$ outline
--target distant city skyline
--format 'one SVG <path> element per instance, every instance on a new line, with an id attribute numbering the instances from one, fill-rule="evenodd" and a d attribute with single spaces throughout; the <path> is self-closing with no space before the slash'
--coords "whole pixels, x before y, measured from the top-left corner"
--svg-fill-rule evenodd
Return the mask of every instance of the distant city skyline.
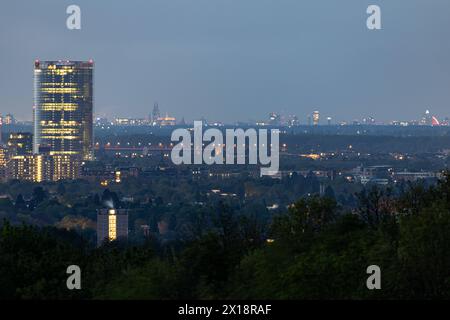
<path id="1" fill-rule="evenodd" d="M 301 126 L 360 125 L 381 125 L 414 126 L 450 126 L 450 117 L 439 117 L 426 110 L 421 116 L 414 119 L 394 119 L 386 121 L 380 121 L 371 116 L 346 120 L 336 121 L 330 116 L 322 117 L 319 111 L 315 111 L 305 119 L 301 120 L 295 115 L 284 115 L 273 112 L 269 114 L 267 118 L 257 121 L 251 121 L 239 120 L 231 122 L 226 122 L 216 119 L 206 119 L 203 116 L 188 122 L 183 116 L 181 119 L 170 116 L 170 112 L 166 112 L 164 116 L 156 118 L 152 114 L 145 117 L 108 117 L 104 115 L 95 115 L 93 121 L 93 125 L 102 127 L 111 125 L 126 126 L 146 126 L 167 127 L 181 125 L 191 125 L 195 121 L 202 121 L 206 124 L 214 126 L 234 126 L 240 124 L 245 124 L 251 126 L 273 126 L 290 127 Z M 34 126 L 33 121 L 29 120 L 16 119 L 13 114 L 9 113 L 4 116 L 0 114 L 0 126 L 19 124 L 29 124 Z"/>
<path id="2" fill-rule="evenodd" d="M 96 64 L 94 114 L 115 117 L 147 118 L 157 100 L 161 110 L 178 119 L 184 118 L 187 122 L 204 117 L 209 120 L 226 122 L 267 120 L 269 112 L 296 115 L 303 125 L 316 109 L 320 111 L 320 124 L 326 124 L 329 116 L 334 123 L 370 117 L 385 123 L 393 120 L 406 121 L 416 119 L 428 109 L 440 119 L 447 117 L 450 103 L 450 44 L 447 40 L 450 32 L 450 1 L 434 0 L 432 7 L 423 1 L 377 1 L 382 8 L 383 30 L 372 32 L 365 27 L 366 9 L 370 1 L 349 0 L 339 3 L 328 0 L 283 1 L 275 3 L 267 0 L 239 2 L 197 0 L 193 2 L 170 0 L 116 2 L 108 4 L 83 0 L 75 1 L 82 9 L 82 30 L 70 31 L 65 27 L 67 1 L 44 0 L 37 3 L 22 0 L 2 2 L 0 21 L 0 106 L 0 114 L 13 113 L 17 119 L 32 120 L 33 92 L 32 77 L 34 60 L 94 60 Z"/>

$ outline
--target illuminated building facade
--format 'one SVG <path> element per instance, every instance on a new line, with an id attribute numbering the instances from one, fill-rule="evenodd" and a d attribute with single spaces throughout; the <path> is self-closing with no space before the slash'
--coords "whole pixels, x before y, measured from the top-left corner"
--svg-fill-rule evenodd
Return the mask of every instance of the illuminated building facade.
<path id="1" fill-rule="evenodd" d="M 62 155 L 55 154 L 46 157 L 46 164 L 47 164 L 45 180 L 53 181 L 66 180 L 71 180 L 78 179 L 81 174 L 81 158 L 68 155 Z"/>
<path id="2" fill-rule="evenodd" d="M 12 179 L 23 180 L 34 182 L 40 182 L 45 180 L 47 164 L 45 162 L 45 157 L 41 155 L 17 155 L 10 158 L 7 164 L 6 171 L 6 175 L 8 179 Z"/>
<path id="3" fill-rule="evenodd" d="M 313 123 L 315 126 L 319 125 L 320 118 L 320 114 L 319 111 L 314 111 L 313 114 Z"/>
<path id="4" fill-rule="evenodd" d="M 114 179 L 116 183 L 120 183 L 121 181 L 121 171 L 115 171 L 114 175 Z"/>
<path id="5" fill-rule="evenodd" d="M 33 155 L 33 137 L 31 133 L 25 132 L 16 132 L 14 133 L 10 133 L 8 139 L 7 143 L 8 149 L 11 155 L 11 156 L 24 155 Z"/>
<path id="6" fill-rule="evenodd" d="M 7 152 L 8 152 L 7 148 L 1 145 L 0 146 L 0 167 L 5 167 L 7 162 Z"/>
<path id="7" fill-rule="evenodd" d="M 100 209 L 97 214 L 97 245 L 100 246 L 106 241 L 113 241 L 119 239 L 127 239 L 128 235 L 128 214 L 126 210 L 122 209 Z"/>
<path id="8" fill-rule="evenodd" d="M 43 149 L 47 149 L 51 155 L 77 155 L 84 160 L 93 160 L 93 62 L 69 61 L 35 61 L 34 76 L 34 134 L 33 153 L 38 154 Z"/>
<path id="9" fill-rule="evenodd" d="M 0 181 L 2 181 L 3 182 L 6 178 L 6 173 L 7 155 L 7 148 L 2 145 L 0 145 Z"/>
<path id="10" fill-rule="evenodd" d="M 35 154 L 33 155 L 13 155 L 8 161 L 6 165 L 6 175 L 7 179 L 13 179 L 30 181 L 34 182 L 51 181 L 57 181 L 65 179 L 77 179 L 81 173 L 81 159 L 68 155 L 57 155 Z"/>
<path id="11" fill-rule="evenodd" d="M 175 126 L 176 124 L 176 118 L 172 117 L 169 117 L 166 113 L 166 115 L 165 117 L 161 117 L 157 119 L 156 124 L 160 126 Z"/>

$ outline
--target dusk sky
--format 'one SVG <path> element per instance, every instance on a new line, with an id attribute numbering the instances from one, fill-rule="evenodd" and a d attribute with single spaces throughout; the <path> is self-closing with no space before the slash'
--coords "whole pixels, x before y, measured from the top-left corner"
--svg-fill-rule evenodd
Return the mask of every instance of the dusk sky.
<path id="1" fill-rule="evenodd" d="M 191 121 L 202 116 L 209 120 L 233 121 L 266 120 L 270 111 L 297 115 L 305 124 L 307 115 L 315 110 L 320 110 L 322 117 L 330 116 L 337 121 L 373 116 L 380 121 L 418 119 L 426 108 L 439 117 L 450 116 L 450 0 L 151 0 L 103 1 L 97 0 L 38 0 L 1 0 L 0 8 L 0 114 L 13 113 L 18 119 L 32 119 L 33 60 L 82 60 L 95 59 L 95 94 L 94 111 L 96 115 L 146 117 L 157 100 L 162 112 Z M 82 14 L 82 30 L 66 29 L 66 7 L 71 4 L 80 5 Z M 366 26 L 368 4 L 378 4 L 382 11 L 382 30 L 370 31 Z"/>

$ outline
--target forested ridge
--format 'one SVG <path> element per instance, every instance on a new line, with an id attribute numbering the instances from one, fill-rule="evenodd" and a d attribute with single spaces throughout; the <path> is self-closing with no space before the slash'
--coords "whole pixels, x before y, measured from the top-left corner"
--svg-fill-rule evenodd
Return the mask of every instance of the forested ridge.
<path id="1" fill-rule="evenodd" d="M 332 197 L 302 197 L 285 212 L 276 215 L 268 226 L 261 225 L 251 217 L 240 215 L 224 203 L 219 203 L 212 209 L 213 225 L 190 239 L 179 239 L 164 243 L 151 237 L 142 243 L 113 242 L 100 248 L 92 248 L 82 234 L 50 226 L 42 227 L 12 224 L 4 220 L 0 229 L 0 298 L 15 299 L 446 299 L 450 298 L 450 178 L 448 174 L 435 186 L 413 185 L 401 195 L 391 195 L 389 191 L 375 188 L 359 193 L 357 209 L 349 211 L 339 206 Z M 82 271 L 82 290 L 68 290 L 66 268 L 71 264 L 79 265 Z M 366 286 L 368 265 L 378 265 L 381 269 L 382 290 L 368 290 Z"/>

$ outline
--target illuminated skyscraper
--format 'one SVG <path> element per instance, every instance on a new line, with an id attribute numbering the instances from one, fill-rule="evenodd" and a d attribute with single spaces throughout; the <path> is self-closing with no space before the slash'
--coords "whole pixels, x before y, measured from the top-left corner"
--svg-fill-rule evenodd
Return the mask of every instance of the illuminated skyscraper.
<path id="1" fill-rule="evenodd" d="M 77 156 L 85 160 L 93 160 L 93 62 L 69 61 L 40 61 L 35 61 L 34 76 L 34 134 L 33 153 L 39 153 L 43 149 L 47 150 L 50 155 L 60 155 Z"/>
<path id="2" fill-rule="evenodd" d="M 313 114 L 313 123 L 315 126 L 319 125 L 320 116 L 319 111 L 314 111 Z"/>
<path id="3" fill-rule="evenodd" d="M 128 214 L 126 210 L 122 209 L 100 209 L 97 214 L 97 245 L 100 246 L 105 241 L 113 241 L 119 239 L 126 239 L 128 236 Z"/>

